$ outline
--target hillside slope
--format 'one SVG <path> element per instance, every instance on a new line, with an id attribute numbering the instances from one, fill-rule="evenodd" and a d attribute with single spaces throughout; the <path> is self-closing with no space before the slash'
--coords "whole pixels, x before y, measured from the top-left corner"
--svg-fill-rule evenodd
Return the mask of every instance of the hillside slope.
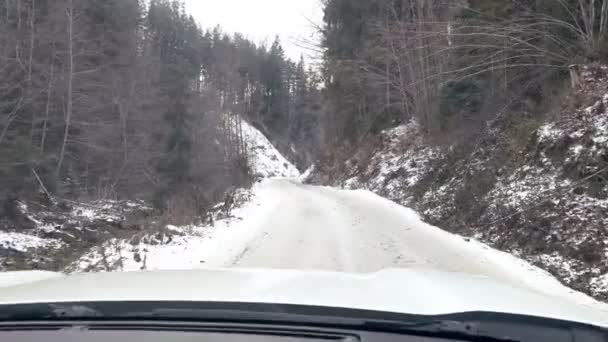
<path id="1" fill-rule="evenodd" d="M 271 142 L 266 136 L 252 125 L 243 120 L 242 123 L 242 129 L 245 142 L 248 146 L 253 172 L 257 178 L 263 178 L 280 177 L 293 178 L 298 177 L 300 173 L 296 167 L 288 160 L 281 153 Z"/>
<path id="2" fill-rule="evenodd" d="M 453 145 L 438 145 L 425 139 L 416 121 L 385 131 L 341 165 L 322 166 L 313 181 L 338 184 L 348 188 L 365 188 L 419 211 L 427 222 L 445 229 L 482 240 L 497 248 L 522 257 L 554 274 L 565 284 L 604 300 L 608 300 L 608 90 L 608 68 L 604 66 L 584 67 L 581 86 L 559 105 L 560 110 L 549 114 L 542 122 L 526 114 L 515 114 L 498 119 L 480 134 Z"/>
<path id="3" fill-rule="evenodd" d="M 200 239 L 204 235 L 208 235 L 210 231 L 220 229 L 232 220 L 230 211 L 224 203 L 220 203 L 212 209 L 211 214 L 216 224 L 196 222 L 186 227 L 175 227 L 171 225 L 172 221 L 153 209 L 151 204 L 141 200 L 117 200 L 105 199 L 84 203 L 80 203 L 58 198 L 56 202 L 15 200 L 0 207 L 0 271 L 21 270 L 33 269 L 38 270 L 62 270 L 70 264 L 72 269 L 87 271 L 112 269 L 115 262 L 127 265 L 132 264 L 140 268 L 145 263 L 143 250 L 147 248 L 152 250 L 154 246 L 166 246 L 170 251 L 186 252 L 181 248 L 185 241 Z M 251 168 L 259 179 L 276 177 L 295 178 L 299 176 L 297 168 L 282 155 L 261 132 L 243 120 L 242 131 L 251 161 Z M 123 251 L 124 255 L 115 260 L 107 260 L 101 257 L 82 265 L 74 264 L 84 253 L 101 255 L 108 254 L 127 242 L 137 251 L 130 254 L 132 258 L 127 258 L 128 250 Z M 250 190 L 238 189 L 231 196 L 230 203 L 234 206 L 241 206 L 250 199 Z"/>

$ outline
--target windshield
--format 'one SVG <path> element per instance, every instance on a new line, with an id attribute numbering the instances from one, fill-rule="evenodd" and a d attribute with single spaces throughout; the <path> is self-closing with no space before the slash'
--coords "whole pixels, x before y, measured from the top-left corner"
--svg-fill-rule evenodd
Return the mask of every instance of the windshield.
<path id="1" fill-rule="evenodd" d="M 473 0 L 0 0 L 0 305 L 89 301 L 143 301 L 256 302 L 350 308 L 419 315 L 489 312 L 525 315 L 608 327 L 608 0 L 553 0 L 529 1 Z"/>

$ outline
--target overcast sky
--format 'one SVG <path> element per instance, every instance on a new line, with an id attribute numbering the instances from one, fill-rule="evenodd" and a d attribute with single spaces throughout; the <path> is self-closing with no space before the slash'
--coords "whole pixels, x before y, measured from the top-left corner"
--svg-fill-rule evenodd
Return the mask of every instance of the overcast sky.
<path id="1" fill-rule="evenodd" d="M 296 61 L 302 53 L 308 58 L 311 53 L 308 49 L 303 48 L 299 42 L 303 40 L 310 40 L 315 31 L 310 21 L 320 24 L 322 20 L 322 8 L 319 0 L 185 0 L 187 12 L 193 15 L 203 28 L 212 28 L 219 24 L 227 33 L 239 32 L 256 42 L 268 41 L 269 46 L 274 39 L 275 35 L 279 35 L 288 56 Z"/>

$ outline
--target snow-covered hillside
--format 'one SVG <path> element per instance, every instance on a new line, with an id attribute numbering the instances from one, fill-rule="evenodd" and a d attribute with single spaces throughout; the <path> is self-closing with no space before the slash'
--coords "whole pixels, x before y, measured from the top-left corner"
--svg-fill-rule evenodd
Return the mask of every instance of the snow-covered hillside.
<path id="1" fill-rule="evenodd" d="M 165 258 L 166 254 L 184 255 L 180 262 L 181 268 L 188 268 L 188 250 L 198 250 L 197 243 L 204 241 L 204 237 L 231 224 L 236 218 L 223 219 L 216 214 L 220 219 L 214 226 L 158 227 L 157 220 L 150 205 L 141 201 L 120 201 L 104 200 L 87 203 L 76 203 L 67 201 L 59 206 L 53 208 L 37 203 L 18 202 L 14 207 L 14 219 L 0 218 L 0 271 L 5 270 L 33 269 L 54 270 L 63 268 L 66 264 L 70 264 L 72 270 L 93 270 L 112 269 L 114 264 L 119 261 L 124 269 L 139 269 L 147 262 L 152 269 L 157 262 L 171 263 L 172 258 Z M 296 167 L 285 158 L 259 130 L 242 120 L 242 133 L 246 142 L 255 176 L 259 179 L 276 177 L 297 179 L 300 174 Z M 249 190 L 237 190 L 238 203 L 248 207 Z M 98 255 L 111 254 L 110 250 L 120 251 L 123 256 L 108 260 Z M 251 215 L 241 215 L 238 208 L 234 215 L 238 217 Z M 81 253 L 86 253 L 86 257 L 78 258 Z M 180 248 L 188 242 L 186 250 Z M 150 260 L 145 256 L 150 254 Z"/>
<path id="2" fill-rule="evenodd" d="M 28 205 L 20 201 L 15 209 L 12 220 L 4 218 L 0 227 L 0 271 L 5 270 L 35 269 L 48 270 L 54 270 L 60 268 L 77 254 L 118 234 L 128 234 L 139 230 L 138 220 L 144 220 L 151 213 L 152 209 L 141 201 L 119 201 L 105 200 L 86 203 L 63 203 L 61 208 L 51 208 L 35 203 Z"/>
<path id="3" fill-rule="evenodd" d="M 252 238 L 246 225 L 251 224 L 255 217 L 260 214 L 259 207 L 275 200 L 265 192 L 260 190 L 259 182 L 252 190 L 241 190 L 236 194 L 242 207 L 233 211 L 230 217 L 215 221 L 213 225 L 194 225 L 182 227 L 169 226 L 161 232 L 145 233 L 126 238 L 114 238 L 99 246 L 93 248 L 67 268 L 70 272 L 89 271 L 122 270 L 127 271 L 165 269 L 187 269 L 200 267 L 210 263 L 216 255 L 223 254 L 218 248 L 230 248 L 239 241 L 247 241 Z M 297 180 L 300 174 L 297 168 L 283 156 L 261 132 L 246 121 L 242 119 L 242 133 L 248 148 L 254 173 L 257 178 L 290 178 Z M 241 222 L 245 217 L 247 220 L 245 225 Z"/>
<path id="4" fill-rule="evenodd" d="M 208 264 L 213 264 L 213 259 L 219 255 L 225 255 L 228 251 L 217 251 L 222 248 L 230 249 L 240 241 L 249 241 L 251 231 L 246 228 L 261 214 L 260 207 L 278 199 L 263 191 L 264 187 L 257 183 L 252 190 L 239 190 L 236 195 L 239 206 L 228 217 L 217 220 L 212 224 L 183 226 L 185 227 L 170 226 L 159 232 L 137 234 L 128 238 L 115 238 L 93 248 L 67 268 L 69 272 L 120 270 L 128 271 L 166 269 L 188 269 L 202 267 Z M 277 177 L 297 180 L 300 174 L 296 167 L 277 150 L 264 134 L 243 119 L 241 128 L 250 156 L 254 173 L 257 178 L 264 179 Z"/>
<path id="5" fill-rule="evenodd" d="M 217 220 L 212 224 L 184 226 L 180 227 L 169 225 L 164 230 L 157 232 L 143 232 L 127 238 L 115 238 L 91 249 L 65 270 L 71 272 L 126 271 L 180 269 L 191 269 L 205 267 L 210 264 L 215 264 L 214 258 L 222 257 L 229 253 L 243 241 L 249 241 L 256 232 L 247 228 L 262 214 L 261 205 L 268 205 L 277 200 L 263 191 L 262 183 L 257 183 L 252 190 L 239 190 L 236 196 L 239 207 L 232 211 L 231 215 Z"/>
<path id="6" fill-rule="evenodd" d="M 494 122 L 481 133 L 450 145 L 429 141 L 414 122 L 385 131 L 366 149 L 361 150 L 345 162 L 341 172 L 334 172 L 331 183 L 353 189 L 360 188 L 367 189 L 399 203 L 416 209 L 427 222 L 453 232 L 477 238 L 498 248 L 524 258 L 557 276 L 565 284 L 608 301 L 608 160 L 608 66 L 591 66 L 583 68 L 581 85 L 563 104 L 558 113 L 550 113 L 545 121 L 531 120 L 529 115 L 513 113 Z"/>
<path id="7" fill-rule="evenodd" d="M 411 122 L 385 131 L 380 134 L 378 147 L 366 156 L 359 155 L 347 162 L 353 172 L 346 177 L 342 184 L 349 189 L 357 189 L 364 188 L 401 203 L 409 203 L 411 194 L 408 189 L 417 184 L 428 171 L 432 160 L 439 158 L 442 154 L 441 149 L 427 144 L 421 139 L 420 126 L 416 121 Z"/>
<path id="8" fill-rule="evenodd" d="M 294 178 L 298 177 L 300 173 L 297 168 L 282 155 L 273 145 L 264 134 L 243 119 L 242 124 L 243 135 L 251 156 L 254 174 L 259 178 L 270 178 L 275 177 Z"/>

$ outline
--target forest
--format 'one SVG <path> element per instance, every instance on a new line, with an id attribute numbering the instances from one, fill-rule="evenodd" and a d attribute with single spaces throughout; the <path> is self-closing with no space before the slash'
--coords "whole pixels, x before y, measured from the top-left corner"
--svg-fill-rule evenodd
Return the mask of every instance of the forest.
<path id="1" fill-rule="evenodd" d="M 288 60 L 278 38 L 270 44 L 248 41 L 242 34 L 223 32 L 221 28 L 203 29 L 177 0 L 4 0 L 0 5 L 0 200 L 13 204 L 17 198 L 67 199 L 142 198 L 153 200 L 159 210 L 194 201 L 204 208 L 221 199 L 226 189 L 252 183 L 251 158 L 239 128 L 242 119 L 256 126 L 302 169 L 314 163 L 336 163 L 352 154 L 362 143 L 381 131 L 415 119 L 433 144 L 467 140 L 507 113 L 516 119 L 542 116 L 566 87 L 577 81 L 577 65 L 605 59 L 608 24 L 608 0 L 323 0 L 323 23 L 318 23 L 320 63 Z"/>
<path id="2" fill-rule="evenodd" d="M 220 27 L 206 30 L 189 15 L 181 2 L 166 0 L 5 0 L 0 5 L 0 203 L 14 203 L 15 199 L 38 197 L 45 202 L 60 199 L 85 200 L 135 198 L 152 199 L 159 210 L 194 202 L 201 208 L 217 203 L 227 188 L 249 185 L 253 178 L 249 156 L 240 128 L 241 121 L 246 119 L 288 150 L 292 144 L 300 143 L 312 150 L 318 139 L 316 128 L 321 104 L 320 79 L 303 60 L 294 62 L 287 59 L 278 38 L 269 45 L 245 39 L 243 35 L 224 32 Z M 298 157 L 301 164 L 311 163 L 312 155 Z"/>
<path id="3" fill-rule="evenodd" d="M 333 145 L 349 146 L 351 152 L 365 139 L 381 130 L 414 119 L 423 126 L 428 136 L 445 143 L 470 136 L 506 112 L 528 113 L 533 116 L 542 114 L 576 78 L 577 65 L 606 59 L 606 35 L 608 27 L 608 1 L 593 0 L 327 0 L 325 4 L 322 45 L 324 52 L 323 71 L 324 89 L 328 115 L 325 126 L 334 138 Z"/>

